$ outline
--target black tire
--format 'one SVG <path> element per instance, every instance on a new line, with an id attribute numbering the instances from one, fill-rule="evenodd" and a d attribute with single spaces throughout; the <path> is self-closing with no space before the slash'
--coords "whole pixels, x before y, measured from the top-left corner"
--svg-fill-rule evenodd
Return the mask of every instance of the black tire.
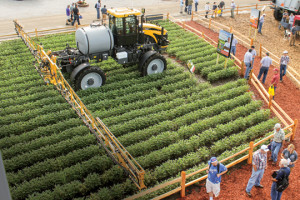
<path id="1" fill-rule="evenodd" d="M 90 88 L 100 87 L 105 84 L 106 78 L 105 74 L 100 68 L 93 66 L 91 66 L 83 70 L 76 76 L 75 81 L 75 90 L 84 90 Z"/>
<path id="2" fill-rule="evenodd" d="M 161 55 L 157 53 L 148 58 L 146 62 L 144 64 L 142 70 L 142 76 L 145 76 L 153 74 L 162 73 L 167 67 L 167 63 L 165 58 Z"/>
<path id="3" fill-rule="evenodd" d="M 274 17 L 277 21 L 281 21 L 282 17 L 283 14 L 282 14 L 280 9 L 276 8 L 274 10 Z"/>

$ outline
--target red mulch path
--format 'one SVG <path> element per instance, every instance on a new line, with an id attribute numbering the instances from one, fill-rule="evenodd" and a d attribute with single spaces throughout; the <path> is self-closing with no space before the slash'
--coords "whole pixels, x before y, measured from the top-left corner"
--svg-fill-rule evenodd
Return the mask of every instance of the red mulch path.
<path id="1" fill-rule="evenodd" d="M 271 175 L 273 170 L 278 170 L 279 166 L 273 166 L 269 163 L 261 183 L 264 187 L 263 189 L 254 187 L 251 191 L 252 195 L 252 199 L 246 195 L 245 190 L 246 186 L 251 175 L 251 165 L 243 165 L 238 169 L 230 169 L 227 175 L 223 175 L 221 186 L 221 192 L 219 197 L 213 199 L 226 200 L 255 199 L 260 200 L 271 199 L 270 193 L 272 184 Z M 285 76 L 283 79 L 284 83 L 279 83 L 276 92 L 275 100 L 291 118 L 300 120 L 300 90 Z M 300 199 L 299 189 L 300 185 L 300 161 L 296 165 L 292 170 L 290 177 L 290 186 L 283 192 L 282 199 L 296 200 Z M 180 200 L 205 200 L 209 199 L 204 186 L 197 191 L 194 189 L 191 191 L 186 190 L 188 195 Z M 193 21 L 185 23 L 188 25 L 202 32 L 213 40 L 218 41 L 218 34 Z M 236 55 L 242 61 L 247 48 L 239 44 L 238 43 Z M 271 66 L 266 79 L 265 87 L 267 90 L 274 74 L 273 70 L 275 66 Z M 300 143 L 299 145 L 300 130 L 299 125 L 293 143 L 296 147 L 296 151 L 300 152 Z M 260 58 L 256 57 L 254 65 L 254 72 L 257 77 L 259 70 Z M 251 90 L 254 94 L 256 99 L 262 99 L 252 84 L 251 86 Z M 263 107 L 267 108 L 266 103 Z M 285 147 L 289 144 L 288 142 Z M 200 184 L 204 185 L 204 183 Z"/>

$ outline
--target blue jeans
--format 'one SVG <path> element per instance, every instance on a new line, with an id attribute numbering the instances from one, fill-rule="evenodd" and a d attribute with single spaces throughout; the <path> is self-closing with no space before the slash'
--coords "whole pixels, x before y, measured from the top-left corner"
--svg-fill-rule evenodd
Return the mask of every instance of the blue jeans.
<path id="1" fill-rule="evenodd" d="M 278 192 L 276 189 L 277 183 L 275 182 L 272 183 L 271 192 L 271 200 L 280 200 L 281 198 L 282 192 Z"/>
<path id="2" fill-rule="evenodd" d="M 73 20 L 72 25 L 73 27 L 76 20 L 77 20 L 78 25 L 80 25 L 79 16 L 78 15 L 74 15 L 74 19 Z"/>
<path id="3" fill-rule="evenodd" d="M 231 46 L 231 52 L 235 57 L 236 51 L 236 46 Z"/>
<path id="4" fill-rule="evenodd" d="M 264 85 L 266 78 L 266 77 L 268 73 L 269 67 L 261 67 L 259 73 L 258 78 L 257 76 L 258 80 L 260 80 L 262 73 L 263 75 L 264 73 L 262 82 Z"/>
<path id="5" fill-rule="evenodd" d="M 261 170 L 254 171 L 254 168 L 252 168 L 252 174 L 248 182 L 246 189 L 247 193 L 248 191 L 249 193 L 254 185 L 257 186 L 261 185 L 260 184 L 261 179 L 263 178 L 264 170 L 265 169 L 259 169 Z"/>
<path id="6" fill-rule="evenodd" d="M 192 13 L 192 5 L 188 5 L 188 14 L 191 15 Z"/>
<path id="7" fill-rule="evenodd" d="M 97 19 L 100 19 L 100 8 L 96 8 L 97 12 Z"/>
<path id="8" fill-rule="evenodd" d="M 271 159 L 275 162 L 277 162 L 277 159 L 279 151 L 282 145 L 282 143 L 277 143 L 273 141 L 272 140 L 271 147 Z"/>
<path id="9" fill-rule="evenodd" d="M 246 80 L 249 76 L 249 74 L 252 68 L 251 63 L 245 63 L 246 67 L 246 71 L 244 77 Z"/>
<path id="10" fill-rule="evenodd" d="M 262 28 L 263 24 L 264 23 L 259 22 L 258 29 L 258 33 L 261 33 Z"/>
<path id="11" fill-rule="evenodd" d="M 283 76 L 285 76 L 286 72 L 287 65 L 286 67 L 286 65 L 282 65 L 281 63 L 280 68 L 280 80 L 282 81 Z"/>
<path id="12" fill-rule="evenodd" d="M 195 11 L 197 12 L 198 3 L 195 3 Z"/>

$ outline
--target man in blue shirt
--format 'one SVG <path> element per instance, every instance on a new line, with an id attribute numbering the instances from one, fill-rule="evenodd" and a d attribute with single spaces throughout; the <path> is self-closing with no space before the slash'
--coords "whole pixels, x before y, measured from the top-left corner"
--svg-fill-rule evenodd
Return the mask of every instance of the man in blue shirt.
<path id="1" fill-rule="evenodd" d="M 208 176 L 206 183 L 206 189 L 208 194 L 209 192 L 209 200 L 213 200 L 213 195 L 215 195 L 215 197 L 218 197 L 220 192 L 220 189 L 221 175 L 225 174 L 228 170 L 227 169 L 223 164 L 218 162 L 216 157 L 212 157 L 208 163 L 208 167 L 209 169 L 207 170 Z"/>
<path id="2" fill-rule="evenodd" d="M 260 18 L 258 28 L 258 33 L 262 34 L 261 29 L 262 31 L 262 27 L 265 19 L 266 14 L 263 14 Z"/>
<path id="3" fill-rule="evenodd" d="M 282 159 L 279 164 L 280 170 L 277 171 L 277 173 L 275 173 L 276 177 L 273 177 L 272 180 L 273 181 L 271 189 L 271 199 L 274 200 L 280 200 L 281 198 L 282 192 L 277 191 L 277 185 L 280 184 L 281 184 L 281 182 L 284 178 L 285 175 L 288 179 L 288 177 L 290 174 L 290 168 L 288 166 L 288 160 L 284 159 Z"/>
<path id="4" fill-rule="evenodd" d="M 97 11 L 97 19 L 100 19 L 100 13 L 101 1 L 99 0 L 98 1 L 95 6 L 95 7 Z"/>
<path id="5" fill-rule="evenodd" d="M 269 68 L 272 63 L 272 59 L 269 57 L 269 53 L 267 52 L 266 51 L 266 55 L 261 61 L 261 65 L 259 73 L 257 78 L 258 78 L 259 81 L 262 75 L 263 75 L 262 83 L 264 84 L 266 79 L 266 77 L 268 73 Z"/>

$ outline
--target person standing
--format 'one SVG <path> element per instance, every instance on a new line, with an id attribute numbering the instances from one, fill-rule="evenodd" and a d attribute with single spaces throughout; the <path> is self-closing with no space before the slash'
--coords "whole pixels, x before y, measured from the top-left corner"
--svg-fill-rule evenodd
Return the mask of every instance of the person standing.
<path id="1" fill-rule="evenodd" d="M 206 12 L 205 18 L 208 18 L 208 14 L 210 10 L 209 2 L 208 1 L 205 5 L 205 14 Z"/>
<path id="2" fill-rule="evenodd" d="M 184 1 L 185 0 L 180 0 L 180 13 L 182 14 L 183 13 Z"/>
<path id="3" fill-rule="evenodd" d="M 266 14 L 263 14 L 260 18 L 258 28 L 258 33 L 262 34 L 261 29 L 262 31 L 262 27 L 265 19 Z"/>
<path id="4" fill-rule="evenodd" d="M 283 130 L 281 129 L 281 125 L 280 123 L 276 123 L 274 127 L 274 136 L 272 140 L 271 147 L 271 156 L 269 160 L 274 162 L 271 164 L 276 165 L 278 154 L 280 150 L 284 145 L 285 141 L 285 134 Z"/>
<path id="5" fill-rule="evenodd" d="M 72 25 L 73 27 L 76 20 L 79 26 L 80 24 L 79 15 L 80 15 L 79 11 L 78 6 L 79 5 L 75 4 L 75 8 L 73 10 L 74 19 L 73 20 Z"/>
<path id="6" fill-rule="evenodd" d="M 208 173 L 208 177 L 206 181 L 206 189 L 208 194 L 209 192 L 209 200 L 213 200 L 213 196 L 218 197 L 220 192 L 220 188 L 221 176 L 227 172 L 228 171 L 226 167 L 221 163 L 219 163 L 216 157 L 212 157 L 208 163 L 208 169 L 206 172 Z"/>
<path id="7" fill-rule="evenodd" d="M 295 46 L 296 34 L 297 30 L 296 32 L 296 27 L 294 24 L 291 30 L 291 33 L 290 46 Z"/>
<path id="8" fill-rule="evenodd" d="M 280 64 L 280 82 L 284 81 L 283 80 L 283 76 L 285 76 L 288 63 L 289 63 L 289 60 L 288 51 L 285 50 L 283 53 L 282 57 L 281 55 Z"/>
<path id="9" fill-rule="evenodd" d="M 107 9 L 105 4 L 104 6 L 101 10 L 102 16 L 102 25 L 104 22 L 107 18 Z"/>
<path id="10" fill-rule="evenodd" d="M 254 64 L 254 60 L 257 54 L 256 49 L 255 51 L 255 46 L 251 46 L 252 52 L 251 50 L 252 57 L 252 61 L 251 65 L 253 68 Z"/>
<path id="11" fill-rule="evenodd" d="M 199 0 L 194 0 L 195 4 L 195 10 L 197 13 L 197 9 L 199 1 Z"/>
<path id="12" fill-rule="evenodd" d="M 291 13 L 289 17 L 289 24 L 290 30 L 291 30 L 294 23 L 294 19 L 295 17 L 293 13 Z"/>
<path id="13" fill-rule="evenodd" d="M 260 149 L 256 151 L 253 155 L 252 166 L 252 173 L 247 185 L 246 190 L 246 194 L 251 197 L 252 196 L 251 193 L 250 193 L 253 186 L 261 188 L 263 188 L 263 185 L 260 184 L 261 180 L 263 177 L 265 169 L 267 169 L 267 153 L 269 150 L 267 146 L 268 145 L 262 145 Z"/>
<path id="14" fill-rule="evenodd" d="M 269 57 L 269 53 L 267 52 L 266 51 L 266 56 L 261 60 L 261 64 L 259 74 L 257 78 L 258 78 L 259 81 L 262 75 L 263 75 L 262 83 L 264 84 L 268 73 L 269 68 L 272 63 L 272 59 Z"/>
<path id="15" fill-rule="evenodd" d="M 185 11 L 187 14 L 188 8 L 188 0 L 185 0 Z"/>
<path id="16" fill-rule="evenodd" d="M 274 98 L 276 93 L 275 93 L 277 86 L 278 83 L 280 78 L 278 73 L 279 71 L 276 67 L 274 70 L 274 75 L 271 81 L 271 85 L 273 85 L 274 89 L 274 93 L 273 100 Z"/>
<path id="17" fill-rule="evenodd" d="M 296 151 L 295 150 L 295 146 L 292 144 L 291 144 L 285 149 L 284 149 L 281 155 L 281 158 L 287 159 L 289 161 L 288 163 L 288 167 L 290 168 L 294 167 L 295 164 L 298 158 L 298 155 Z"/>
<path id="18" fill-rule="evenodd" d="M 277 191 L 277 189 L 278 185 L 282 184 L 282 181 L 285 177 L 288 181 L 288 178 L 290 174 L 290 168 L 288 166 L 288 161 L 286 159 L 282 159 L 279 164 L 280 169 L 276 172 L 272 174 L 272 180 L 273 182 L 271 188 L 271 199 L 274 200 L 280 200 L 282 195 L 282 190 L 281 192 Z"/>
<path id="19" fill-rule="evenodd" d="M 66 9 L 66 14 L 67 18 L 66 21 L 66 25 L 69 25 L 69 22 L 71 22 L 71 16 L 70 5 L 68 5 Z"/>
<path id="20" fill-rule="evenodd" d="M 225 9 L 225 5 L 224 1 L 221 1 L 219 5 L 219 7 L 221 11 L 221 14 L 220 12 L 219 17 L 221 17 L 224 9 Z"/>
<path id="21" fill-rule="evenodd" d="M 236 47 L 238 43 L 238 40 L 233 36 L 231 47 L 231 52 L 235 57 L 236 53 Z"/>
<path id="22" fill-rule="evenodd" d="M 284 24 L 287 20 L 288 15 L 288 11 L 286 10 L 285 10 L 282 17 L 280 24 L 279 22 L 279 27 L 278 27 L 280 31 L 281 27 L 281 23 L 284 22 Z"/>
<path id="23" fill-rule="evenodd" d="M 249 75 L 250 71 L 251 73 L 252 68 L 251 64 L 252 60 L 252 49 L 250 49 L 245 53 L 244 58 L 244 63 L 246 67 L 246 71 L 244 77 L 246 79 L 248 79 Z"/>
<path id="24" fill-rule="evenodd" d="M 75 8 L 75 4 L 73 2 L 70 7 L 71 16 L 71 20 L 72 22 L 74 18 L 73 13 L 73 9 Z"/>
<path id="25" fill-rule="evenodd" d="M 193 0 L 188 0 L 188 15 L 191 15 L 192 14 L 192 10 Z"/>
<path id="26" fill-rule="evenodd" d="M 212 10 L 212 14 L 211 18 L 214 18 L 214 15 L 217 11 L 217 5 L 215 1 L 213 4 Z"/>
<path id="27" fill-rule="evenodd" d="M 100 15 L 101 1 L 99 0 L 98 1 L 95 6 L 95 7 L 97 11 L 97 19 L 100 19 Z"/>
<path id="28" fill-rule="evenodd" d="M 234 1 L 235 0 L 232 0 L 231 7 L 231 18 L 234 18 L 234 12 L 236 5 Z"/>

